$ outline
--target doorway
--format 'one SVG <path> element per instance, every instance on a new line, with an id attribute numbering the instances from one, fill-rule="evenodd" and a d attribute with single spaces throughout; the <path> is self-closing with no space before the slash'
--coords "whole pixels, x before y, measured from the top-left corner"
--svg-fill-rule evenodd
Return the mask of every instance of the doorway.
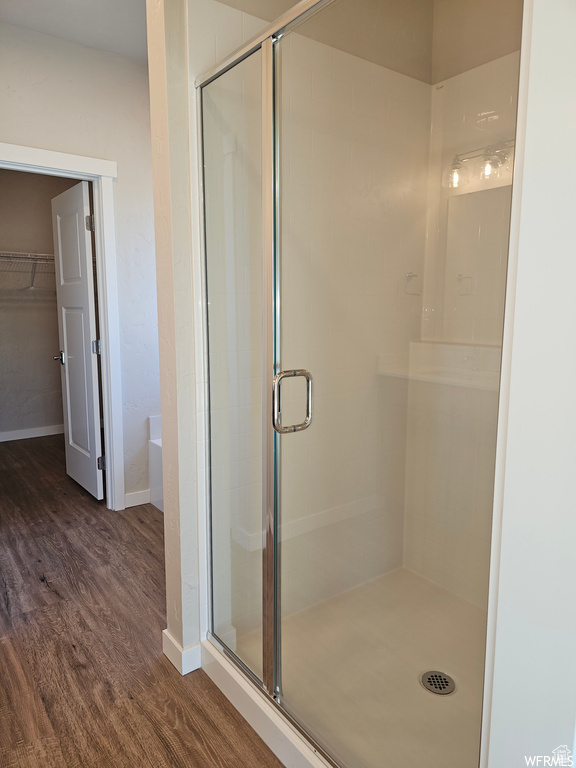
<path id="1" fill-rule="evenodd" d="M 0 169 L 54 176 L 91 183 L 93 196 L 95 268 L 98 288 L 98 307 L 97 318 L 99 327 L 100 351 L 99 361 L 102 381 L 101 394 L 102 419 L 104 427 L 104 449 L 106 497 L 106 504 L 109 509 L 121 510 L 125 508 L 124 487 L 124 450 L 121 379 L 118 294 L 117 283 L 113 191 L 113 181 L 117 175 L 116 162 L 3 143 L 0 143 Z"/>
<path id="2" fill-rule="evenodd" d="M 90 183 L 67 178 L 0 169 L 0 296 L 2 366 L 0 372 L 4 396 L 0 410 L 0 441 L 29 440 L 64 434 L 66 473 L 99 501 L 104 497 L 102 449 L 104 435 L 101 415 L 102 391 L 99 358 L 100 344 L 97 319 L 98 297 Z"/>

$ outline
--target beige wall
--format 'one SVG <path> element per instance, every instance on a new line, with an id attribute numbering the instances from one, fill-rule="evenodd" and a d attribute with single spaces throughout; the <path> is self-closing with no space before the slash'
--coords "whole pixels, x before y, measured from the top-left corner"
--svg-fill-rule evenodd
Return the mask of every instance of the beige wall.
<path id="1" fill-rule="evenodd" d="M 43 175 L 18 172 L 0 169 L 0 251 L 8 251 L 53 254 L 53 242 L 51 208 L 50 200 L 78 182 L 75 180 Z"/>
<path id="2" fill-rule="evenodd" d="M 53 265 L 37 264 L 32 291 L 32 264 L 0 260 L 0 393 L 0 439 L 3 433 L 56 426 L 63 424 L 60 373 L 60 367 L 51 359 L 59 350 L 57 318 L 55 274 Z M 51 199 L 78 182 L 70 179 L 0 170 L 0 252 L 53 254 Z"/>

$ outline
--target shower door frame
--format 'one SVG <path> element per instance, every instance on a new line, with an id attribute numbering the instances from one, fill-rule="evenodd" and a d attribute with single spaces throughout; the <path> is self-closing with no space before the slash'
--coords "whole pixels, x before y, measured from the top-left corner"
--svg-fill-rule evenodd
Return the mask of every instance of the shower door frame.
<path id="1" fill-rule="evenodd" d="M 195 79 L 194 86 L 198 94 L 196 114 L 198 141 L 200 233 L 202 269 L 203 369 L 207 372 L 206 391 L 207 413 L 206 426 L 207 448 L 206 461 L 207 569 L 208 611 L 206 637 L 266 700 L 305 740 L 314 752 L 335 768 L 342 767 L 281 704 L 279 611 L 280 605 L 279 552 L 277 532 L 279 504 L 279 468 L 280 446 L 279 436 L 272 428 L 272 379 L 279 370 L 280 339 L 279 334 L 280 299 L 278 270 L 279 262 L 279 130 L 274 118 L 278 113 L 277 72 L 275 68 L 275 47 L 286 32 L 331 4 L 335 0 L 303 0 L 218 64 Z M 262 682 L 213 632 L 212 533 L 209 362 L 207 270 L 203 132 L 202 89 L 259 50 L 262 54 L 262 169 L 263 329 L 262 463 L 263 599 L 263 678 Z M 503 469 L 501 457 L 496 456 L 495 483 L 484 670 L 479 767 L 483 768 L 487 762 L 491 714 L 502 515 L 501 480 Z M 521 184 L 526 117 L 525 86 L 530 58 L 529 41 L 533 0 L 524 0 L 518 113 L 516 127 L 516 152 L 512 183 L 512 205 L 508 261 L 514 266 L 517 258 Z M 506 398 L 509 380 L 508 361 L 503 359 L 500 372 L 498 442 L 499 451 L 505 409 L 500 408 Z M 503 352 L 507 351 L 510 323 L 505 312 Z M 515 289 L 509 272 L 506 284 L 506 306 Z"/>

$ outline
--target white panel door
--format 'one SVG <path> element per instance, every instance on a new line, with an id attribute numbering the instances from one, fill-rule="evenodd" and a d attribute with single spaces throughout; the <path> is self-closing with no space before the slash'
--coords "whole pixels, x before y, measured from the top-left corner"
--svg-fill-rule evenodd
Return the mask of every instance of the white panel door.
<path id="1" fill-rule="evenodd" d="M 97 499 L 103 499 L 103 471 L 98 469 L 98 459 L 101 455 L 101 441 L 98 378 L 98 362 L 92 343 L 96 338 L 96 315 L 93 270 L 92 236 L 86 227 L 86 217 L 90 215 L 89 192 L 88 182 L 81 182 L 52 200 L 52 212 L 55 252 L 58 315 L 67 473 Z"/>

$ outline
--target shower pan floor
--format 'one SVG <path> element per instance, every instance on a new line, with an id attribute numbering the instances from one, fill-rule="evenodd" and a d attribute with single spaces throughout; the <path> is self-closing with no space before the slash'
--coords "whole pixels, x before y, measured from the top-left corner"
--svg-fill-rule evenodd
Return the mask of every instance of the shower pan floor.
<path id="1" fill-rule="evenodd" d="M 349 768 L 447 768 L 477 768 L 481 717 L 486 612 L 402 567 L 315 606 L 282 618 L 282 659 L 283 701 L 294 715 Z M 455 693 L 443 696 L 429 692 L 419 683 L 423 672 L 437 669 L 455 679 Z M 238 638 L 238 652 L 244 660 L 258 659 L 261 653 L 260 634 L 253 633 Z"/>

